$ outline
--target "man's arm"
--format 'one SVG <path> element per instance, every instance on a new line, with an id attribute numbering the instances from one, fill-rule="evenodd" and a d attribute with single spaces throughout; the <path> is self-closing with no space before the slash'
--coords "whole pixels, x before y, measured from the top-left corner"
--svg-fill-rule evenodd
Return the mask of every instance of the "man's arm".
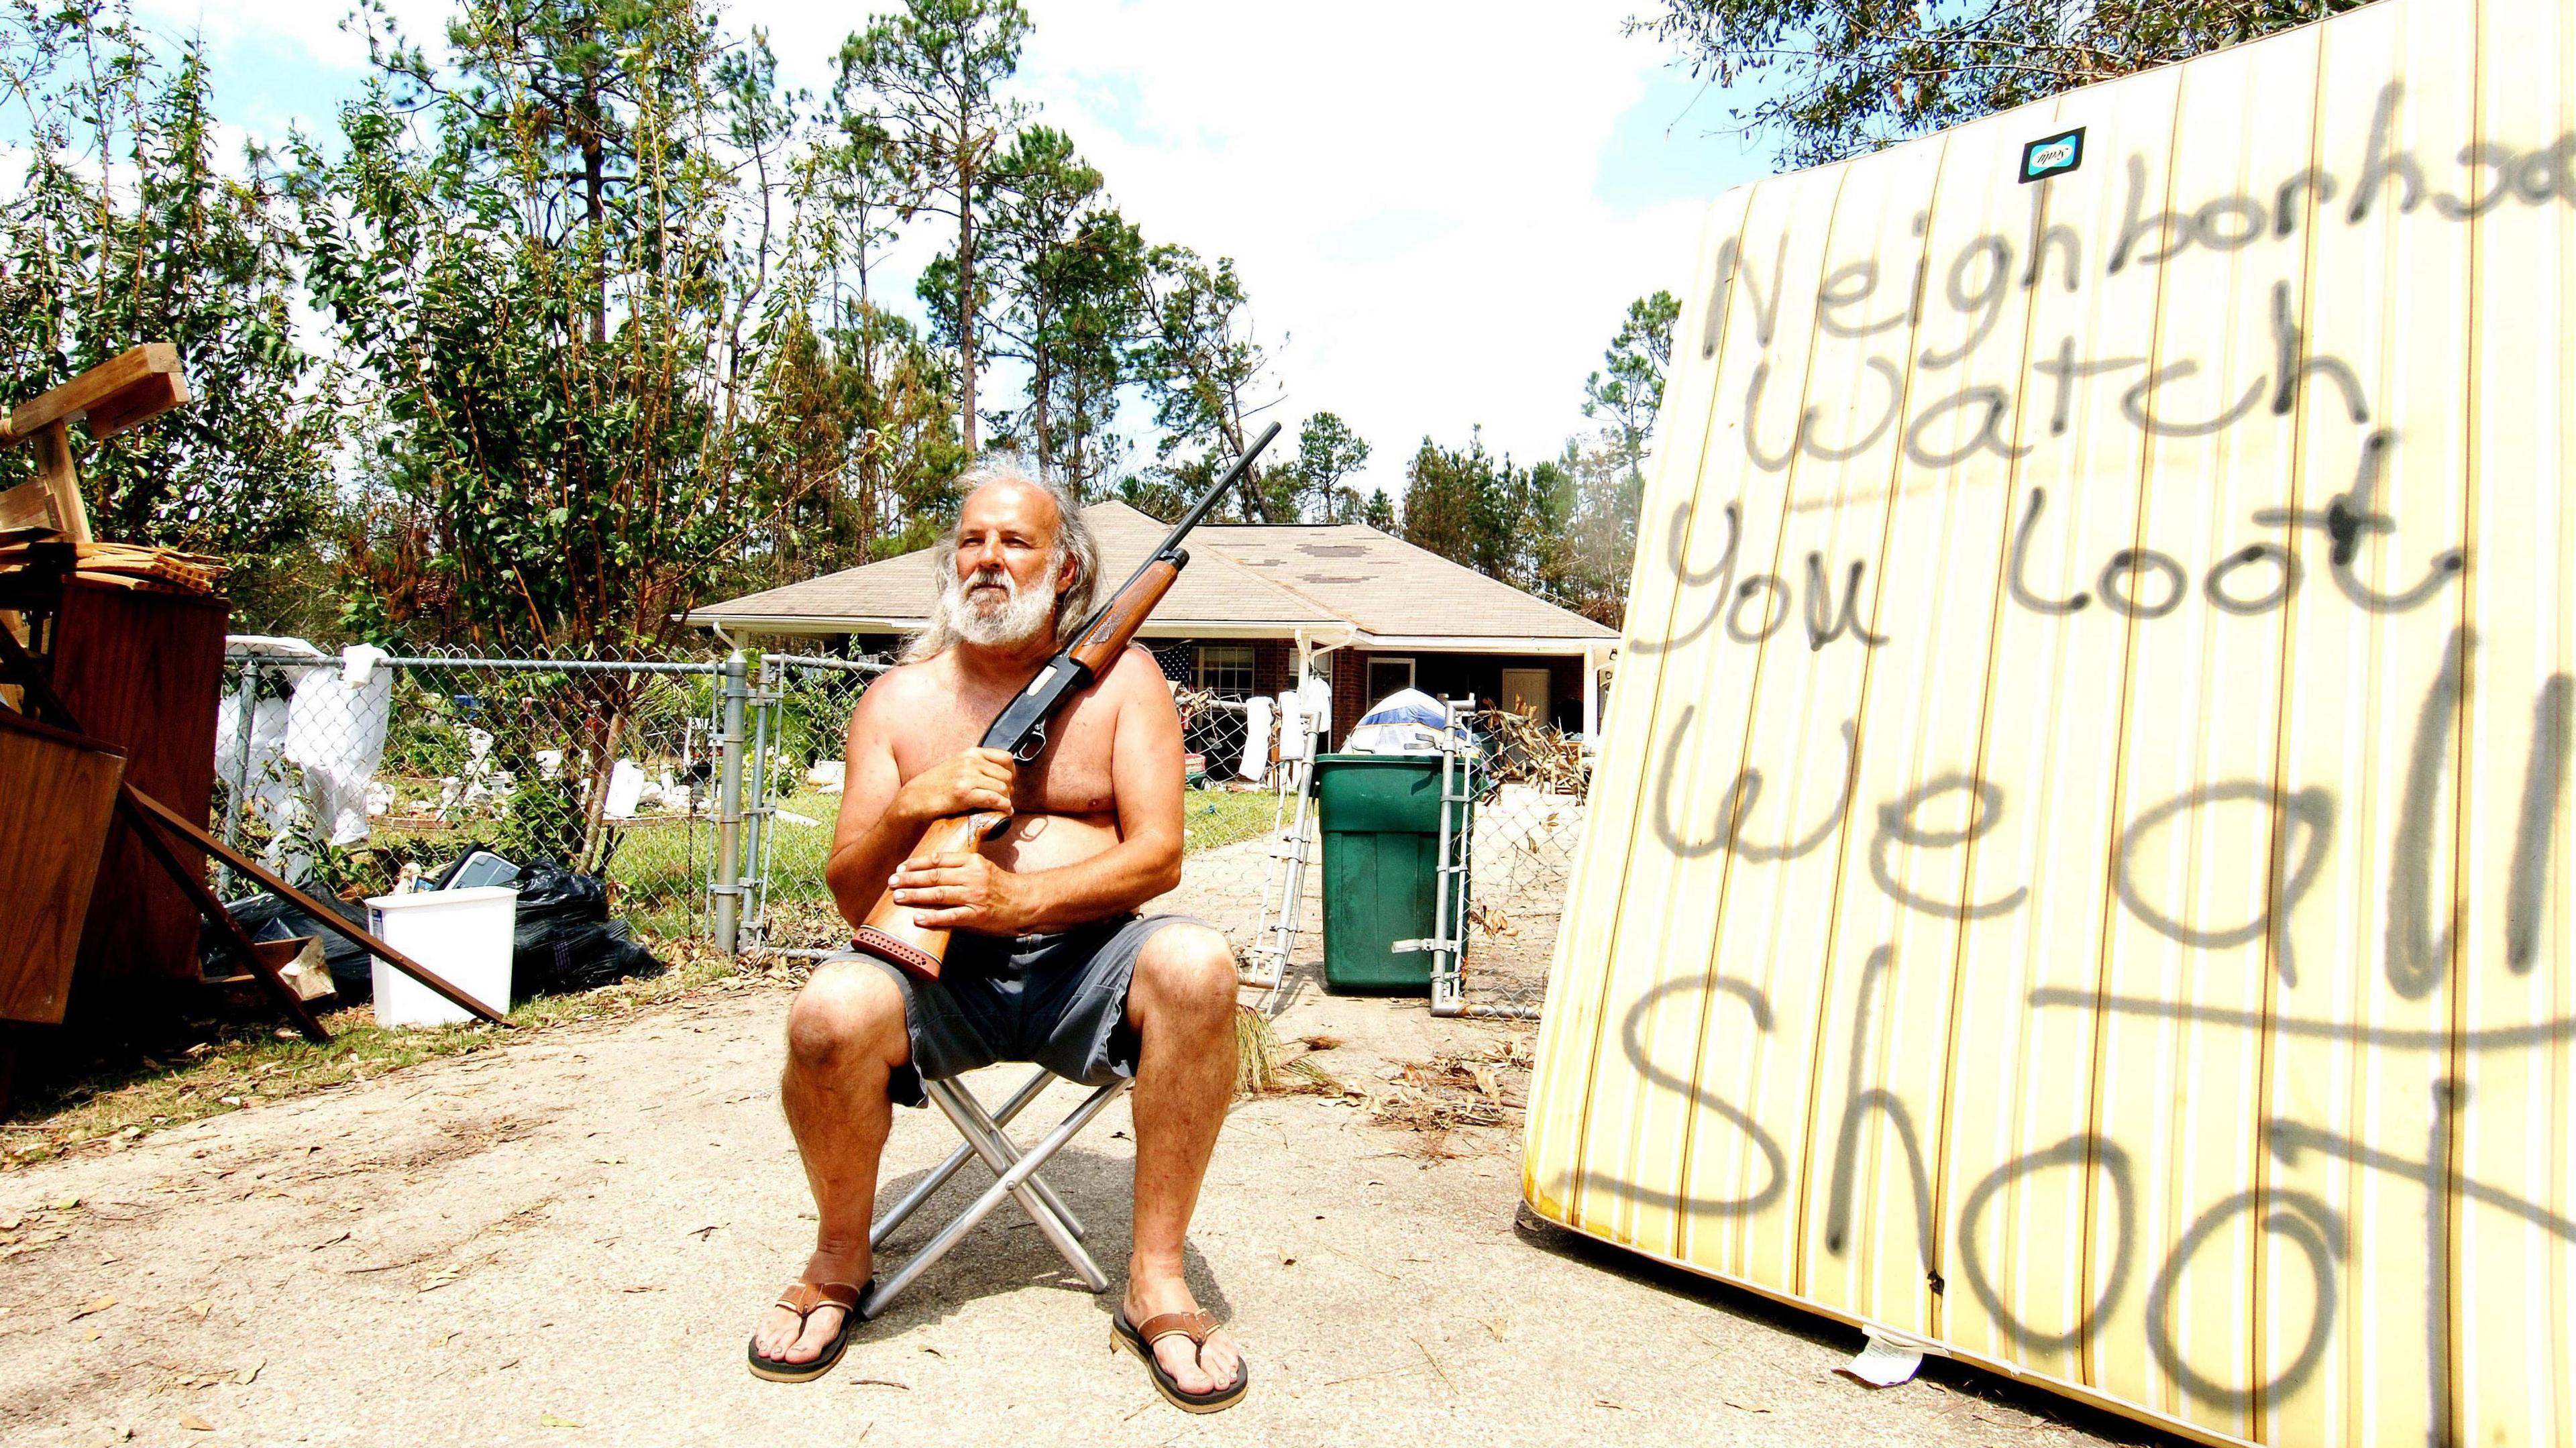
<path id="1" fill-rule="evenodd" d="M 887 676 L 867 690 L 853 711 L 846 735 L 844 793 L 824 880 L 842 914 L 854 926 L 863 922 L 887 887 L 888 877 L 912 850 L 929 824 L 940 817 L 972 811 L 1010 812 L 1014 765 L 1002 750 L 969 750 L 905 783 L 893 754 L 890 720 L 903 714 L 917 681 Z"/>
<path id="2" fill-rule="evenodd" d="M 1100 687 L 1118 704 L 1111 751 L 1111 780 L 1121 839 L 1101 854 L 1065 866 L 1021 875 L 1003 869 L 981 855 L 947 854 L 905 863 L 893 881 L 897 904 L 925 906 L 914 913 L 920 926 L 1004 935 L 1061 929 L 1131 911 L 1178 885 L 1182 847 L 1183 740 L 1172 696 L 1150 654 L 1132 645 Z"/>

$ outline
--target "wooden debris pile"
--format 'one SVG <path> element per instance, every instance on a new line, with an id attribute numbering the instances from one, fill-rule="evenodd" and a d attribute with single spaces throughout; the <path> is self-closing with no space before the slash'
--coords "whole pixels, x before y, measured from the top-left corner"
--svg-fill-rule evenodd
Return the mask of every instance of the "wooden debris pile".
<path id="1" fill-rule="evenodd" d="M 1473 727 L 1490 741 L 1485 768 L 1496 783 L 1529 785 L 1550 793 L 1584 794 L 1588 785 L 1589 769 L 1579 739 L 1526 715 L 1499 709 L 1480 710 L 1473 718 Z"/>
<path id="2" fill-rule="evenodd" d="M 126 589 L 192 595 L 214 594 L 230 567 L 222 559 L 175 549 L 110 542 L 66 542 L 57 530 L 29 527 L 0 532 L 0 573 L 27 567 L 71 565 L 65 571 L 82 580 Z"/>

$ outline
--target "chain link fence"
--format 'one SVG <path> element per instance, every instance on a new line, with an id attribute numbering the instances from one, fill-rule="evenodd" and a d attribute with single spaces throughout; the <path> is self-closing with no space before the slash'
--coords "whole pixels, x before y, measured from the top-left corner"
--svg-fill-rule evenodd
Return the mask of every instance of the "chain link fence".
<path id="1" fill-rule="evenodd" d="M 634 655 L 501 659 L 438 654 L 391 656 L 363 649 L 326 657 L 281 641 L 236 639 L 228 651 L 218 728 L 213 827 L 222 837 L 311 889 L 349 899 L 392 891 L 409 878 L 434 876 L 477 847 L 519 864 L 552 863 L 604 880 L 611 910 L 648 938 L 704 934 L 717 835 L 716 779 L 722 747 L 714 715 L 721 663 Z"/>
<path id="2" fill-rule="evenodd" d="M 1584 821 L 1590 766 L 1577 739 L 1550 726 L 1500 710 L 1452 711 L 1471 747 L 1450 755 L 1444 792 L 1465 802 L 1445 812 L 1439 857 L 1452 872 L 1444 875 L 1441 924 L 1446 948 L 1435 952 L 1434 1014 L 1535 1019 L 1540 1012 Z M 1463 900 L 1451 882 L 1463 877 Z"/>
<path id="3" fill-rule="evenodd" d="M 842 790 L 844 735 L 854 705 L 887 663 L 812 655 L 764 654 L 745 664 L 654 655 L 539 658 L 313 653 L 286 641 L 239 639 L 228 654 L 218 738 L 214 831 L 298 881 L 350 900 L 432 878 L 477 848 L 523 866 L 547 861 L 604 881 L 611 911 L 646 942 L 691 937 L 747 948 L 814 954 L 846 947 L 849 931 L 823 881 Z M 1322 874 L 1304 738 L 1283 741 L 1276 702 L 1176 688 L 1189 760 L 1181 884 L 1149 908 L 1197 915 L 1228 935 L 1249 983 L 1275 988 L 1321 964 Z M 1442 845 L 1467 885 L 1443 922 L 1452 949 L 1435 952 L 1434 1008 L 1445 1014 L 1536 1015 L 1584 817 L 1588 764 L 1571 738 L 1517 716 L 1487 711 L 1463 716 L 1477 748 L 1453 762 L 1471 799 Z"/>
<path id="4" fill-rule="evenodd" d="M 753 948 L 811 954 L 848 949 L 851 928 L 836 907 L 823 879 L 842 795 L 846 732 L 851 713 L 873 679 L 892 665 L 883 662 L 804 655 L 764 655 L 753 697 L 751 804 L 747 810 L 751 860 L 745 876 L 751 883 L 745 940 Z"/>

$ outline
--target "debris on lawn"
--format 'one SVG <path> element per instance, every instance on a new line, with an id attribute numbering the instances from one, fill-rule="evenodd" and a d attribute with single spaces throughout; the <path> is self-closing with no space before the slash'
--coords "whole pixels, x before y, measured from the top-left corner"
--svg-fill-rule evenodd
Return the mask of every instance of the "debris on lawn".
<path id="1" fill-rule="evenodd" d="M 1487 709 L 1476 712 L 1472 726 L 1490 736 L 1493 745 L 1487 752 L 1487 769 L 1496 783 L 1528 784 L 1547 792 L 1581 796 L 1589 783 L 1589 767 L 1583 756 L 1581 738 L 1527 716 L 1500 709 Z"/>
<path id="2" fill-rule="evenodd" d="M 1236 1018 L 1238 1058 L 1237 1095 L 1242 1098 L 1288 1094 L 1339 1096 L 1353 1094 L 1348 1087 L 1308 1058 L 1341 1044 L 1337 1038 L 1319 1035 L 1300 1038 L 1294 1051 L 1280 1041 L 1266 1018 L 1248 1006 L 1238 1006 Z"/>
<path id="3" fill-rule="evenodd" d="M 0 1173 L 71 1153 L 123 1150 L 165 1128 L 350 1082 L 371 1080 L 425 1060 L 500 1048 L 504 1040 L 488 1026 L 388 1029 L 375 1025 L 370 1010 L 358 1006 L 325 1016 L 335 1041 L 319 1047 L 260 1026 L 227 1028 L 218 1038 L 159 1056 L 100 1061 L 83 1076 L 45 1089 L 45 1105 L 28 1100 L 19 1119 L 0 1122 Z M 666 968 L 589 991 L 533 997 L 510 1012 L 522 1032 L 507 1040 L 517 1046 L 548 1029 L 619 1017 L 693 995 L 793 988 L 811 974 L 808 961 L 766 954 L 734 958 L 693 937 L 651 939 L 650 945 Z M 26 1244 L 0 1240 L 0 1257 Z"/>
<path id="4" fill-rule="evenodd" d="M 1404 1063 L 1385 1086 L 1365 1093 L 1370 1114 L 1377 1123 L 1407 1129 L 1422 1136 L 1420 1155 L 1445 1159 L 1459 1154 L 1447 1149 L 1450 1133 L 1466 1127 L 1510 1127 L 1525 1108 L 1528 1077 L 1534 1053 L 1534 1033 L 1517 1032 L 1494 1039 L 1480 1051 L 1436 1054 L 1429 1063 Z"/>

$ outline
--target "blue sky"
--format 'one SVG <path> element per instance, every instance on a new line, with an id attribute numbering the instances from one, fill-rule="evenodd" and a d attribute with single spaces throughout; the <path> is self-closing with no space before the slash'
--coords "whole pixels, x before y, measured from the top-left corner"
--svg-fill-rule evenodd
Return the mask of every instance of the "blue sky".
<path id="1" fill-rule="evenodd" d="M 1529 459 L 1551 454 L 1579 428 L 1581 387 L 1631 297 L 1683 283 L 1706 201 L 1770 170 L 1766 150 L 1724 133 L 1726 104 L 1669 63 L 1651 41 L 1620 33 L 1641 0 L 1550 5 L 1312 1 L 1293 9 L 1180 0 L 1026 0 L 1036 26 L 1023 61 L 1020 93 L 1075 139 L 1149 237 L 1237 258 L 1282 392 L 1275 413 L 1290 427 L 1313 409 L 1342 413 L 1377 450 L 1366 481 L 1399 488 L 1403 461 L 1424 434 L 1456 443 L 1481 423 L 1489 446 Z M 361 83 L 364 46 L 339 26 L 349 0 L 136 0 L 144 19 L 168 35 L 203 29 L 215 56 L 218 112 L 248 138 L 279 144 L 291 125 L 328 133 L 335 106 Z M 739 0 L 724 11 L 729 30 L 767 29 L 791 83 L 822 87 L 837 42 L 877 6 L 834 8 Z M 448 8 L 443 0 L 388 0 L 409 33 L 434 43 Z"/>

